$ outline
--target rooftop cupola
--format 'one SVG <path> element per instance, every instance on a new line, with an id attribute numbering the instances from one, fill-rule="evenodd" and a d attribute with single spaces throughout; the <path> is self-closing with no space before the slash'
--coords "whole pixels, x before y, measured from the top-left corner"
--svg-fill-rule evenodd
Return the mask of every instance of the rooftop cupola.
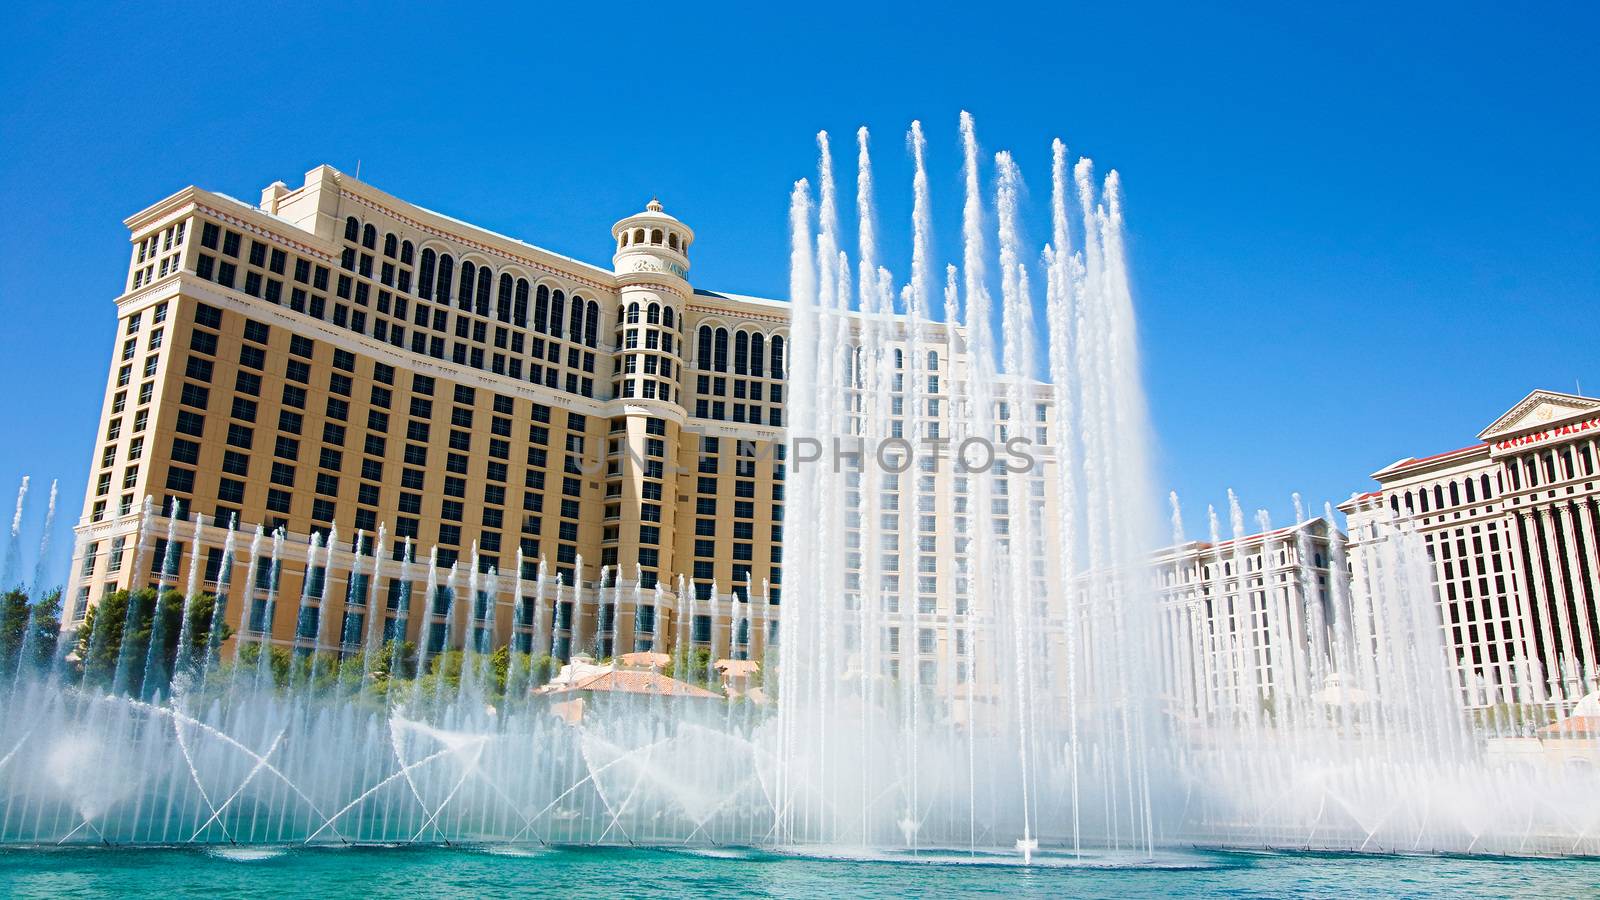
<path id="1" fill-rule="evenodd" d="M 687 251 L 694 238 L 693 230 L 671 215 L 666 213 L 658 199 L 652 198 L 644 210 L 619 221 L 611 229 L 615 241 L 614 270 L 619 276 L 673 276 L 686 283 L 689 264 Z"/>

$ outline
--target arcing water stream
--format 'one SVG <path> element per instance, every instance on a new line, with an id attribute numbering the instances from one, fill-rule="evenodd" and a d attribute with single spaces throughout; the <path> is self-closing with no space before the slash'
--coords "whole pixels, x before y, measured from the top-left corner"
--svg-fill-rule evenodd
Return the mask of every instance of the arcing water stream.
<path id="1" fill-rule="evenodd" d="M 0 716 L 0 842 L 650 842 L 962 850 L 975 853 L 1148 856 L 1177 843 L 1511 853 L 1600 853 L 1600 786 L 1593 769 L 1499 762 L 1447 685 L 1437 609 L 1414 537 L 1391 527 L 1325 600 L 1289 608 L 1224 583 L 1245 577 L 1244 516 L 1234 503 L 1232 558 L 1217 533 L 1206 602 L 1187 612 L 1186 631 L 1163 643 L 1147 554 L 1159 541 L 1146 460 L 1148 436 L 1117 173 L 1096 180 L 1092 164 L 1052 148 L 1049 242 L 1036 264 L 1024 244 L 1022 174 L 1010 153 L 995 154 L 992 204 L 972 119 L 962 115 L 962 259 L 938 282 L 925 135 L 912 124 L 911 277 L 900 286 L 881 261 L 869 135 L 857 133 L 855 256 L 846 249 L 831 142 L 822 134 L 818 184 L 797 183 L 792 194 L 788 593 L 760 678 L 775 706 L 700 696 L 594 695 L 578 714 L 534 689 L 551 675 L 524 652 L 496 661 L 477 631 L 445 635 L 452 652 L 410 661 L 375 623 L 344 623 L 343 646 L 363 648 L 341 662 L 279 658 L 240 636 L 224 661 L 216 611 L 198 603 L 194 570 L 171 616 L 129 602 L 117 645 L 89 639 L 74 659 L 18 665 Z M 371 565 L 400 567 L 409 608 L 412 566 L 426 566 L 424 596 L 454 623 L 456 598 L 509 597 L 516 622 L 532 622 L 531 650 L 571 654 L 557 639 L 562 615 L 613 621 L 621 587 L 587 593 L 544 575 L 530 581 L 389 558 L 380 548 Z M 273 563 L 247 575 L 268 606 L 294 601 L 330 647 L 326 579 L 287 599 L 276 592 L 285 536 L 254 533 L 249 558 Z M 632 646 L 671 651 L 675 675 L 715 684 L 685 648 L 700 603 L 680 579 L 671 626 L 657 615 Z M 1175 658 L 1203 659 L 1208 703 L 1200 713 L 1173 700 Z M 170 548 L 183 523 L 177 517 L 143 528 L 136 565 L 160 526 Z M 337 535 L 306 547 L 307 558 L 332 559 Z M 724 645 L 751 621 L 734 603 Z M 163 561 L 156 567 L 171 588 L 183 580 Z M 1335 534 L 1332 567 L 1350 565 Z M 1042 298 L 1044 340 L 1033 313 Z"/>

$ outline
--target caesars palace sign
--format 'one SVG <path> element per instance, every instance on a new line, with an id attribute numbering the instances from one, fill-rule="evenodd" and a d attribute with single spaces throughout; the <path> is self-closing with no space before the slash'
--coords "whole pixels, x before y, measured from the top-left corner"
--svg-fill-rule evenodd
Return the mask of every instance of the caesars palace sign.
<path id="1" fill-rule="evenodd" d="M 1562 437 L 1600 428 L 1600 416 L 1568 423 L 1552 428 L 1495 442 L 1494 447 L 1499 450 L 1508 450 L 1538 444 L 1554 438 Z"/>

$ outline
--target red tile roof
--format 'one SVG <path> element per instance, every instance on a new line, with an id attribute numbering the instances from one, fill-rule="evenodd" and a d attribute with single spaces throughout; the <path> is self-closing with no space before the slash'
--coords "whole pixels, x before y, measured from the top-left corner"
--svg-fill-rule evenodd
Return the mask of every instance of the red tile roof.
<path id="1" fill-rule="evenodd" d="M 619 669 L 602 672 L 560 689 L 553 693 L 564 693 L 586 691 L 682 696 L 706 698 L 715 698 L 719 695 L 700 687 L 674 679 L 656 671 L 649 670 Z"/>
<path id="2" fill-rule="evenodd" d="M 1600 716 L 1574 715 L 1539 729 L 1541 735 L 1557 737 L 1582 738 L 1600 738 Z"/>
<path id="3" fill-rule="evenodd" d="M 1486 445 L 1480 442 L 1472 445 L 1420 458 L 1407 458 L 1396 465 L 1408 466 L 1438 460 L 1468 452 L 1482 449 Z"/>

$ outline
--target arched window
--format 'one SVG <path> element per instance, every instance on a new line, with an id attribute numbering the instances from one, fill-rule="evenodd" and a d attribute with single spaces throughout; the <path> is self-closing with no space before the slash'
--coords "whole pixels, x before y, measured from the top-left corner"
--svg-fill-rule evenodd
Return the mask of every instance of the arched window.
<path id="1" fill-rule="evenodd" d="M 499 288 L 496 300 L 496 318 L 502 322 L 511 322 L 512 296 L 514 289 L 514 281 L 508 273 L 502 273 L 499 280 Z"/>
<path id="2" fill-rule="evenodd" d="M 770 358 L 771 364 L 771 377 L 781 379 L 785 378 L 784 361 L 784 352 L 785 344 L 783 336 L 773 336 L 771 340 Z"/>
<path id="3" fill-rule="evenodd" d="M 581 297 L 574 295 L 571 299 L 569 327 L 569 338 L 575 342 L 580 342 L 583 337 L 583 317 L 584 301 Z"/>
<path id="4" fill-rule="evenodd" d="M 638 324 L 640 320 L 640 307 L 639 302 L 630 302 L 627 308 L 626 315 L 626 324 Z"/>
<path id="5" fill-rule="evenodd" d="M 360 224 L 356 217 L 352 216 L 347 218 L 345 225 L 344 239 L 348 241 L 354 242 L 358 241 L 360 232 Z"/>
<path id="6" fill-rule="evenodd" d="M 383 248 L 383 255 L 388 258 L 396 258 L 398 251 L 398 240 L 393 233 L 386 233 L 384 237 Z"/>
<path id="7" fill-rule="evenodd" d="M 362 233 L 362 245 L 368 249 L 376 249 L 377 243 L 377 232 L 375 227 L 370 223 L 364 226 Z"/>
<path id="8" fill-rule="evenodd" d="M 493 280 L 492 272 L 486 265 L 478 269 L 476 299 L 476 314 L 487 317 L 489 315 L 490 297 Z"/>
<path id="9" fill-rule="evenodd" d="M 436 288 L 436 302 L 446 304 L 450 303 L 454 271 L 454 260 L 450 254 L 441 254 L 439 258 L 439 264 Z"/>
<path id="10" fill-rule="evenodd" d="M 1491 489 L 1491 483 L 1488 474 L 1481 475 L 1480 481 L 1482 497 L 1486 500 L 1490 499 L 1493 495 Z"/>
<path id="11" fill-rule="evenodd" d="M 735 334 L 734 347 L 734 374 L 743 375 L 748 374 L 748 359 L 749 355 L 748 336 L 742 329 Z"/>
<path id="12" fill-rule="evenodd" d="M 1442 510 L 1445 507 L 1443 487 L 1439 485 L 1435 485 L 1433 490 L 1434 496 L 1434 508 Z"/>
<path id="13" fill-rule="evenodd" d="M 1458 483 L 1452 481 L 1449 490 L 1450 502 L 1452 506 L 1460 505 L 1461 500 Z"/>
<path id="14" fill-rule="evenodd" d="M 698 330 L 698 353 L 697 364 L 700 369 L 709 371 L 712 367 L 712 352 L 713 332 L 709 326 L 703 325 Z"/>
<path id="15" fill-rule="evenodd" d="M 433 295 L 436 260 L 436 253 L 431 249 L 424 249 L 421 256 L 418 278 L 418 295 L 423 299 L 432 299 Z"/>
<path id="16" fill-rule="evenodd" d="M 630 234 L 626 231 L 623 231 L 619 237 L 619 249 L 627 247 L 629 243 Z"/>
<path id="17" fill-rule="evenodd" d="M 658 245 L 662 243 L 662 233 L 660 229 L 652 229 L 650 233 L 650 244 Z"/>
<path id="18" fill-rule="evenodd" d="M 1398 495 L 1392 495 L 1390 498 L 1390 503 L 1391 509 L 1394 514 L 1398 515 L 1399 511 L 1399 499 Z"/>
<path id="19" fill-rule="evenodd" d="M 894 365 L 897 370 L 904 368 L 904 355 L 903 350 L 899 348 L 894 348 Z"/>
<path id="20" fill-rule="evenodd" d="M 676 233 L 669 232 L 668 237 L 668 245 L 671 249 L 676 250 L 678 249 L 678 238 Z"/>
<path id="21" fill-rule="evenodd" d="M 598 338 L 600 306 L 596 300 L 589 300 L 586 305 L 584 342 L 586 346 L 593 348 L 597 347 Z"/>
<path id="22" fill-rule="evenodd" d="M 525 279 L 519 278 L 516 281 L 513 311 L 513 324 L 519 327 L 526 327 L 528 323 L 529 282 Z"/>
<path id="23" fill-rule="evenodd" d="M 647 307 L 646 316 L 646 323 L 652 325 L 658 325 L 660 322 L 660 305 L 653 302 Z"/>
<path id="24" fill-rule="evenodd" d="M 1468 477 L 1464 482 L 1466 502 L 1471 503 L 1476 502 L 1475 489 L 1475 483 L 1473 479 Z"/>
<path id="25" fill-rule="evenodd" d="M 728 341 L 729 335 L 727 329 L 719 328 L 715 330 L 714 341 L 714 370 L 720 372 L 726 372 L 728 361 Z"/>
<path id="26" fill-rule="evenodd" d="M 751 335 L 750 340 L 750 362 L 749 367 L 751 376 L 762 377 L 764 373 L 765 340 L 763 334 L 758 332 Z"/>
<path id="27" fill-rule="evenodd" d="M 563 321 L 565 313 L 565 295 L 560 289 L 553 291 L 550 312 L 549 333 L 552 337 L 561 338 L 563 334 Z"/>
<path id="28" fill-rule="evenodd" d="M 401 242 L 400 253 L 400 260 L 403 264 L 408 265 L 412 264 L 414 249 L 413 244 L 408 240 Z"/>
<path id="29" fill-rule="evenodd" d="M 543 332 L 547 331 L 547 315 L 549 300 L 549 291 L 546 285 L 539 285 L 536 291 L 533 327 L 538 331 Z"/>
<path id="30" fill-rule="evenodd" d="M 463 310 L 472 311 L 472 299 L 477 269 L 474 263 L 464 260 L 461 264 L 461 278 L 457 300 L 458 307 Z"/>
<path id="31" fill-rule="evenodd" d="M 939 356 L 937 351 L 929 351 L 927 361 L 928 369 L 931 373 L 938 371 L 939 365 Z"/>
<path id="32" fill-rule="evenodd" d="M 674 312 L 672 307 L 666 306 L 663 311 L 663 324 L 665 328 L 670 329 L 674 328 Z"/>

